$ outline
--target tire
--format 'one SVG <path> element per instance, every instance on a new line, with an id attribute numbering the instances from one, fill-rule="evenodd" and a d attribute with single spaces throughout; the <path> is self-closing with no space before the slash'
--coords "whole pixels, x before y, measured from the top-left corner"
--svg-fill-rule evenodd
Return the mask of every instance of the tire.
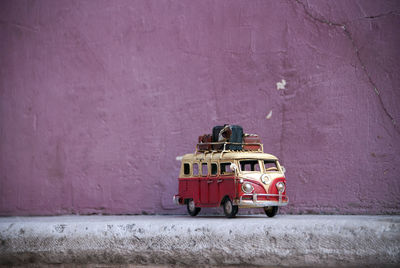
<path id="1" fill-rule="evenodd" d="M 277 214 L 278 210 L 278 206 L 270 206 L 268 207 L 264 207 L 264 211 L 267 216 L 269 217 L 273 217 Z"/>
<path id="2" fill-rule="evenodd" d="M 195 207 L 195 204 L 193 200 L 188 200 L 187 205 L 187 210 L 189 215 L 191 216 L 195 216 L 200 212 L 201 208 L 199 207 Z"/>
<path id="3" fill-rule="evenodd" d="M 238 206 L 234 205 L 230 199 L 231 198 L 226 198 L 223 204 L 224 213 L 227 218 L 234 218 L 238 212 Z"/>

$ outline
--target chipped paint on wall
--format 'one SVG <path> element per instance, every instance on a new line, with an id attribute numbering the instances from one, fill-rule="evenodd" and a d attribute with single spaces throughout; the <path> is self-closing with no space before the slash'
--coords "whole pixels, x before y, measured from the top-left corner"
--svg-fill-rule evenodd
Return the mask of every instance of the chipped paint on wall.
<path id="1" fill-rule="evenodd" d="M 277 90 L 281 90 L 285 89 L 286 83 L 286 82 L 283 78 L 281 81 L 276 83 Z"/>
<path id="2" fill-rule="evenodd" d="M 272 110 L 270 110 L 270 112 L 266 115 L 266 119 L 270 119 L 272 116 Z"/>

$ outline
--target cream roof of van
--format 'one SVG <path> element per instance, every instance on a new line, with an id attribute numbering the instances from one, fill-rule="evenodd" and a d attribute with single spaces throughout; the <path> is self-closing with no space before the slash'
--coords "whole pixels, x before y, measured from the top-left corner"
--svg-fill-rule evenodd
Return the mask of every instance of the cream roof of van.
<path id="1" fill-rule="evenodd" d="M 185 161 L 200 160 L 221 160 L 227 159 L 225 160 L 232 159 L 257 159 L 274 160 L 278 160 L 276 159 L 278 158 L 273 155 L 265 153 L 257 152 L 245 152 L 241 151 L 237 152 L 233 151 L 228 151 L 230 152 L 215 152 L 191 154 L 187 154 L 182 157 L 182 161 L 187 160 Z"/>

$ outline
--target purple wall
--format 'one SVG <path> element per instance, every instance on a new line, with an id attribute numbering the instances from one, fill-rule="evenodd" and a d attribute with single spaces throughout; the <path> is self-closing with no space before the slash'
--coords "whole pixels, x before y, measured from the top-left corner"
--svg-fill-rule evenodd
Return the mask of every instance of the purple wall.
<path id="1" fill-rule="evenodd" d="M 264 143 L 265 151 L 278 156 L 287 169 L 288 189 L 292 204 L 283 210 L 287 213 L 400 213 L 400 16 L 400 1 L 301 1 L 0 1 L 0 215 L 20 215 L 110 213 L 182 213 L 185 209 L 175 207 L 170 199 L 177 191 L 178 163 L 174 157 L 193 151 L 198 135 L 209 132 L 213 125 L 227 123 L 241 124 L 247 133 L 259 133 Z M 286 80 L 285 89 L 277 90 L 277 83 Z"/>

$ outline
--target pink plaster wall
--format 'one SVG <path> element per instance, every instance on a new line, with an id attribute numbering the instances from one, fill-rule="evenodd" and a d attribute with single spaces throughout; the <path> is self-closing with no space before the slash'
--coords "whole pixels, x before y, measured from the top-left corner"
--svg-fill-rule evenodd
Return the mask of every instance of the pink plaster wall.
<path id="1" fill-rule="evenodd" d="M 264 142 L 266 151 L 278 156 L 287 169 L 288 190 L 292 203 L 282 211 L 288 213 L 400 213 L 400 33 L 400 1 L 146 1 L 0 1 L 0 215 L 28 215 L 106 213 L 183 213 L 184 209 L 175 207 L 170 199 L 177 191 L 178 163 L 174 157 L 193 151 L 198 135 L 209 132 L 213 125 L 227 123 L 241 124 L 248 133 L 258 133 Z M 286 89 L 278 91 L 275 84 L 283 79 L 287 81 Z M 272 110 L 271 119 L 265 116 Z"/>

